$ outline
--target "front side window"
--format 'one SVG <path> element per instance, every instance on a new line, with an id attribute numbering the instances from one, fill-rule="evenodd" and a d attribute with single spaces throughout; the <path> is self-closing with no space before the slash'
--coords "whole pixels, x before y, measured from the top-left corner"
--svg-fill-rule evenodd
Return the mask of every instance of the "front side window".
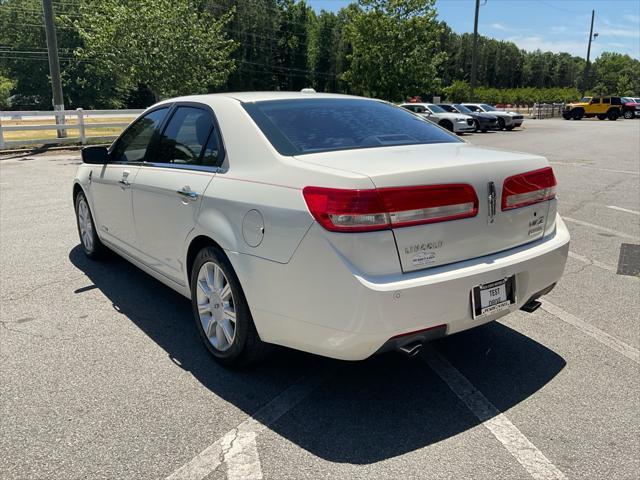
<path id="1" fill-rule="evenodd" d="M 273 146 L 281 155 L 294 155 L 354 149 L 406 145 L 441 143 L 457 143 L 462 142 L 456 136 L 445 131 L 422 118 L 411 114 L 404 109 L 377 100 L 331 98 L 323 99 L 274 100 L 242 104 L 245 109 Z"/>
<path id="2" fill-rule="evenodd" d="M 482 109 L 486 112 L 489 111 L 496 111 L 498 110 L 494 107 L 490 105 L 486 104 L 481 104 Z"/>
<path id="3" fill-rule="evenodd" d="M 592 99 L 590 103 L 593 104 L 599 104 L 601 100 L 599 97 L 596 97 Z"/>
<path id="4" fill-rule="evenodd" d="M 220 151 L 217 133 L 214 130 L 213 117 L 208 111 L 200 108 L 187 106 L 179 106 L 172 115 L 160 138 L 157 151 L 153 159 L 154 163 L 166 163 L 188 165 L 204 165 L 213 166 L 217 164 Z"/>
<path id="5" fill-rule="evenodd" d="M 155 110 L 134 122 L 124 133 L 119 139 L 112 155 L 113 162 L 125 162 L 130 163 L 143 161 L 150 143 L 153 137 L 165 116 L 168 111 L 168 107 Z"/>
<path id="6" fill-rule="evenodd" d="M 438 106 L 442 107 L 441 108 L 448 112 L 450 112 L 455 113 L 456 111 L 454 107 L 451 105 L 443 104 Z"/>
<path id="7" fill-rule="evenodd" d="M 603 98 L 603 103 L 605 104 L 609 104 L 611 103 L 611 99 L 609 98 Z"/>

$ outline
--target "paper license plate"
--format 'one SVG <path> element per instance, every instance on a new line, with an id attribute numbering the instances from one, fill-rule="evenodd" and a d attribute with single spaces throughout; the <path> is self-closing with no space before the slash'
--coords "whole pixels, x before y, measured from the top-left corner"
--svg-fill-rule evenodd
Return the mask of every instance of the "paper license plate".
<path id="1" fill-rule="evenodd" d="M 515 292 L 515 276 L 511 276 L 503 279 L 474 287 L 472 291 L 472 310 L 474 319 L 488 316 L 507 309 L 516 301 Z"/>

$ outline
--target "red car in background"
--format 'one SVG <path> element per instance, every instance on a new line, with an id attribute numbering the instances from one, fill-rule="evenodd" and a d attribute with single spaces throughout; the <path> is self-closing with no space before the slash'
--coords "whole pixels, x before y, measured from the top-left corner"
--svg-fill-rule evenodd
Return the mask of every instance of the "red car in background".
<path id="1" fill-rule="evenodd" d="M 623 106 L 622 107 L 622 113 L 625 119 L 630 119 L 640 117 L 640 98 L 626 97 L 622 97 Z"/>

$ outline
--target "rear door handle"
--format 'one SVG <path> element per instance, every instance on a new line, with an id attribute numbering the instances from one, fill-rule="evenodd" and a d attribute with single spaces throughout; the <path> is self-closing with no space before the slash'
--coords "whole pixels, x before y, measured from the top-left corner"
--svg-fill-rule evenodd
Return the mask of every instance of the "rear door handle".
<path id="1" fill-rule="evenodd" d="M 122 174 L 122 179 L 118 181 L 118 183 L 123 189 L 128 188 L 132 185 L 128 181 L 128 177 L 130 173 L 128 170 L 124 170 Z"/>
<path id="2" fill-rule="evenodd" d="M 177 190 L 176 193 L 185 199 L 190 200 L 197 200 L 198 196 L 197 192 L 192 191 L 190 187 L 186 186 L 181 189 L 182 190 Z"/>

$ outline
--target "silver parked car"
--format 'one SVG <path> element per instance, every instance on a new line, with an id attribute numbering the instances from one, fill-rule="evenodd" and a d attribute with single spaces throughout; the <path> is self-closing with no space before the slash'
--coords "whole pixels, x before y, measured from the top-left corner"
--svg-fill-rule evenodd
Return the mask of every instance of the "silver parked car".
<path id="1" fill-rule="evenodd" d="M 452 113 L 448 112 L 441 107 L 437 105 L 429 103 L 410 103 L 401 105 L 404 108 L 427 118 L 444 128 L 455 133 L 469 133 L 474 132 L 476 127 L 474 119 L 468 115 L 457 113 Z"/>

